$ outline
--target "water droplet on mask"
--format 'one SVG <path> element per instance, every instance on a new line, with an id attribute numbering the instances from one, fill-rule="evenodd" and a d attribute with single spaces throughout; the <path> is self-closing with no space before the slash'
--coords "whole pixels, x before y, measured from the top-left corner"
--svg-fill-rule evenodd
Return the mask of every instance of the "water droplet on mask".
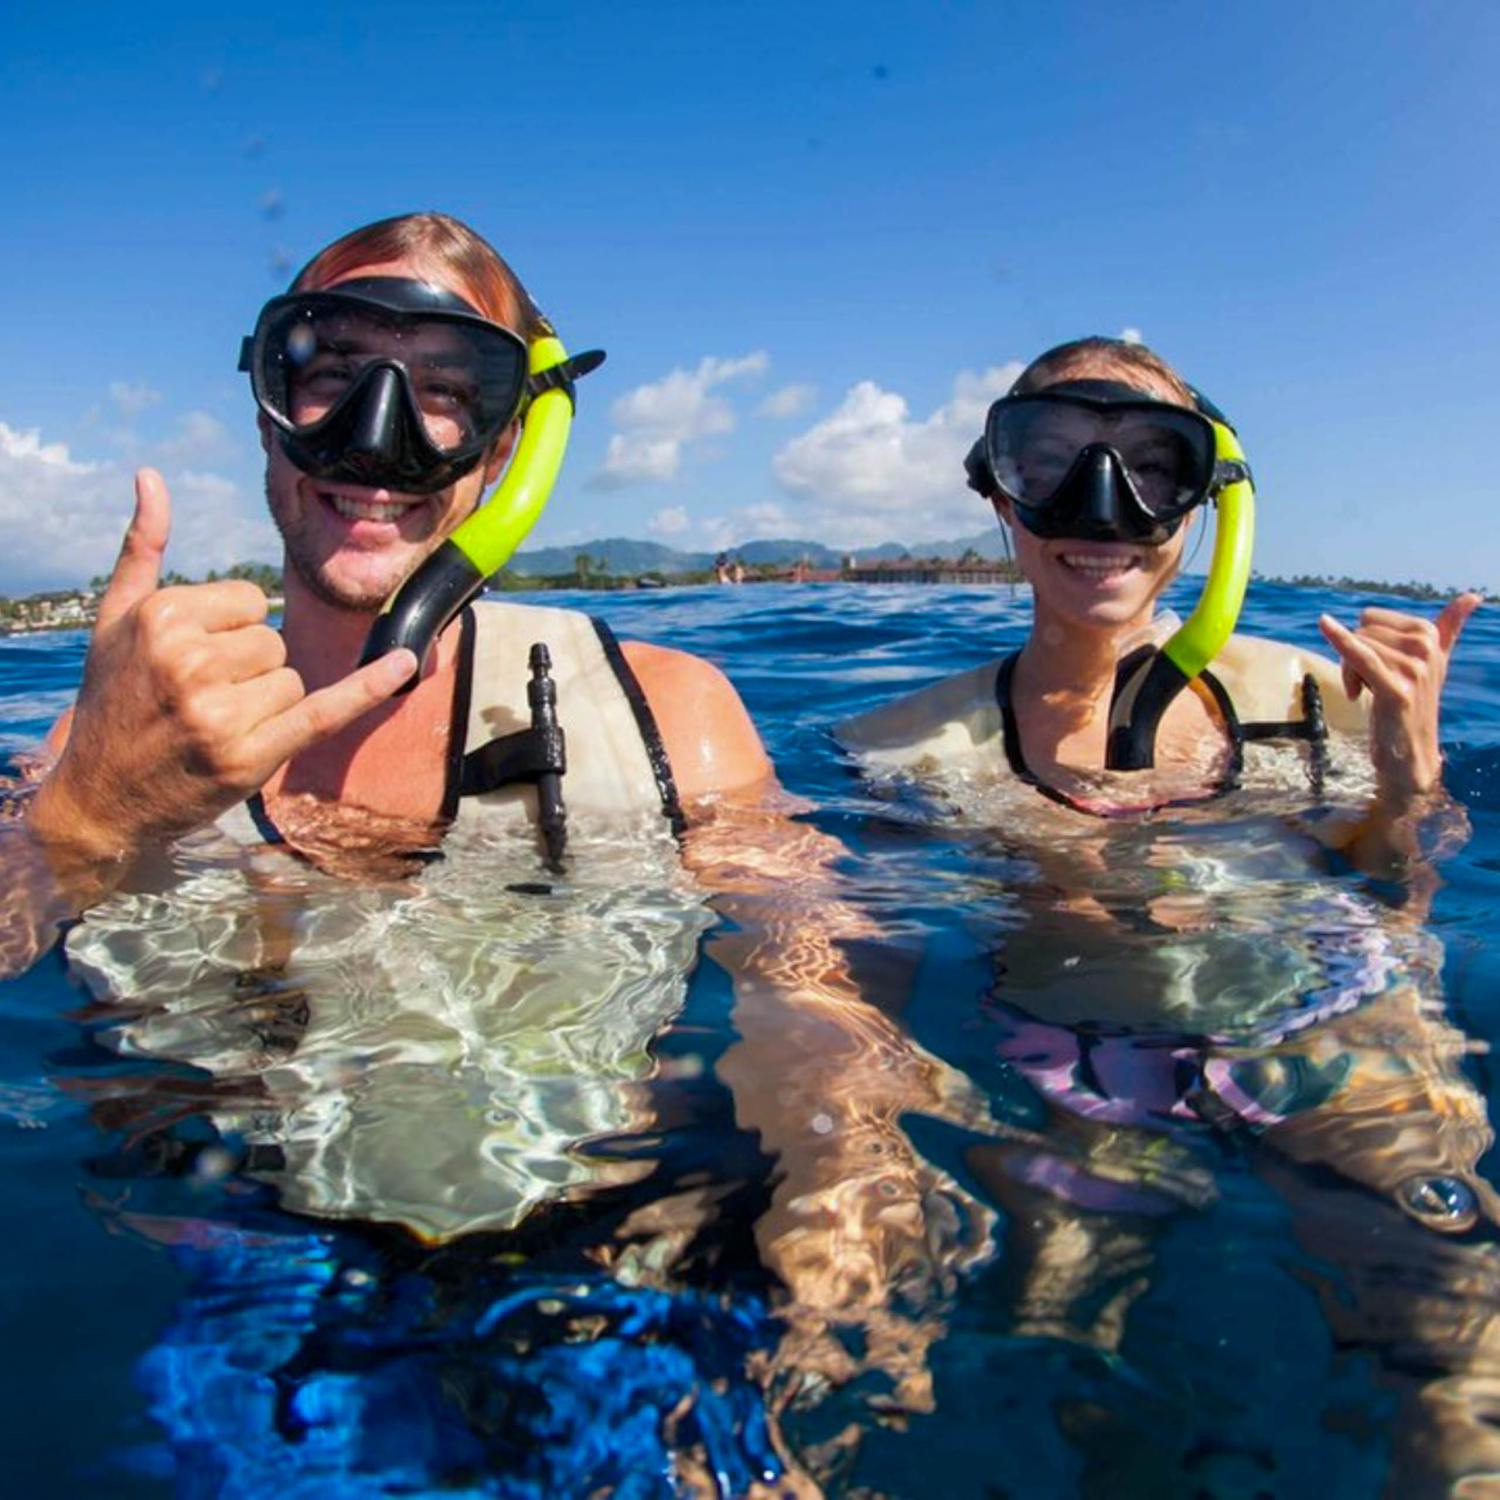
<path id="1" fill-rule="evenodd" d="M 1398 1190 L 1400 1200 L 1405 1208 L 1420 1218 L 1438 1221 L 1453 1221 L 1466 1218 L 1476 1213 L 1477 1203 L 1473 1190 L 1460 1179 L 1443 1176 L 1409 1178 Z"/>
<path id="2" fill-rule="evenodd" d="M 287 337 L 287 354 L 292 361 L 300 365 L 305 363 L 314 353 L 316 346 L 316 336 L 311 326 L 307 324 L 299 324 L 290 331 Z"/>

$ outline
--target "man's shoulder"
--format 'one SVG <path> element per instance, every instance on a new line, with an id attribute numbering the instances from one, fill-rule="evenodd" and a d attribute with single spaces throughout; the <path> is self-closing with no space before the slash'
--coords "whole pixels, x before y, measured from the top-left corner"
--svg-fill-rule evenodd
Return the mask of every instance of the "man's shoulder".
<path id="1" fill-rule="evenodd" d="M 620 650 L 635 676 L 658 727 L 683 801 L 737 790 L 764 782 L 771 774 L 771 767 L 758 733 L 738 693 L 726 674 L 715 664 L 690 652 L 641 641 L 622 641 Z"/>

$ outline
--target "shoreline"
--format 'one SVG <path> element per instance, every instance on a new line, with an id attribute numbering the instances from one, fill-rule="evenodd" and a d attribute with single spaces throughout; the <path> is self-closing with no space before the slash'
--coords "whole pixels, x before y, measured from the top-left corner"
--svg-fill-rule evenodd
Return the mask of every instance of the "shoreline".
<path id="1" fill-rule="evenodd" d="M 776 574 L 748 574 L 741 584 L 720 584 L 727 588 L 769 583 L 799 583 L 814 585 L 839 582 L 878 587 L 896 584 L 994 587 L 1005 582 L 1024 583 L 1021 578 L 999 578 L 992 568 L 963 569 L 948 560 L 932 560 L 922 564 L 890 564 L 883 569 L 859 569 L 854 576 L 820 572 L 798 577 Z M 645 573 L 632 578 L 595 574 L 582 578 L 571 575 L 521 575 L 502 573 L 486 587 L 494 594 L 574 590 L 586 592 L 640 592 L 709 586 L 715 580 L 695 575 L 660 575 Z M 1252 574 L 1249 586 L 1268 584 L 1309 591 L 1382 595 L 1423 603 L 1443 603 L 1466 590 L 1419 583 L 1307 576 L 1289 578 Z M 0 618 L 0 639 L 91 629 L 96 621 L 94 608 L 58 619 Z M 0 611 L 7 606 L 24 606 L 39 596 L 16 599 L 0 598 Z M 1475 588 L 1486 603 L 1500 603 L 1500 594 Z M 282 598 L 268 597 L 273 613 L 284 607 Z"/>

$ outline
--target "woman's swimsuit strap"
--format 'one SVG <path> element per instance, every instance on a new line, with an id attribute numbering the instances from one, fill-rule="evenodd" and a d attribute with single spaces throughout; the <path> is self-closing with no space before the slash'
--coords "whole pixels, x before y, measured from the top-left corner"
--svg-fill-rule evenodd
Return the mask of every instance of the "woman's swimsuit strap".
<path id="1" fill-rule="evenodd" d="M 1202 797 L 1169 799 L 1146 808 L 1134 807 L 1111 810 L 1088 805 L 1041 780 L 1026 762 L 1012 699 L 1012 684 L 1016 664 L 1021 653 L 1017 650 L 1006 656 L 998 666 L 995 682 L 995 699 L 1001 715 L 1003 745 L 1009 767 L 1018 780 L 1033 787 L 1045 797 L 1075 811 L 1098 817 L 1106 817 L 1194 805 L 1227 794 L 1238 786 L 1243 766 L 1243 753 L 1246 736 L 1229 694 L 1223 684 L 1206 668 L 1200 675 L 1223 717 L 1231 742 L 1231 758 L 1223 777 Z"/>

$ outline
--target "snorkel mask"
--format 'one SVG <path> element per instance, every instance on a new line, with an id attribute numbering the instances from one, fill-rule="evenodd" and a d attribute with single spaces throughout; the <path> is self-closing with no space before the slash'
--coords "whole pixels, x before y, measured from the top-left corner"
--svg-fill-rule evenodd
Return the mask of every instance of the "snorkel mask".
<path id="1" fill-rule="evenodd" d="M 1161 545 L 1173 537 L 1193 507 L 1212 501 L 1219 509 L 1214 552 L 1202 595 L 1188 620 L 1160 648 L 1144 647 L 1121 662 L 1111 708 L 1105 767 L 1124 770 L 1151 768 L 1160 720 L 1170 702 L 1202 672 L 1231 636 L 1248 586 L 1254 525 L 1254 496 L 1250 470 L 1233 428 L 1214 405 L 1195 392 L 1196 411 L 1157 400 L 1125 384 L 1102 380 L 1075 380 L 995 401 L 988 412 L 985 434 L 964 459 L 970 487 L 990 499 L 1008 498 L 1020 523 L 1037 536 Z"/>
<path id="2" fill-rule="evenodd" d="M 371 276 L 318 291 L 294 292 L 267 302 L 241 352 L 240 368 L 250 374 L 255 398 L 291 463 L 314 479 L 420 495 L 436 493 L 474 470 L 518 416 L 524 421 L 508 470 L 494 495 L 429 556 L 388 602 L 365 644 L 365 662 L 404 645 L 423 662 L 436 636 L 513 554 L 541 514 L 560 468 L 574 409 L 574 380 L 603 363 L 601 350 L 570 357 L 551 332 L 528 344 L 516 332 L 486 318 L 455 292 L 428 282 Z"/>

